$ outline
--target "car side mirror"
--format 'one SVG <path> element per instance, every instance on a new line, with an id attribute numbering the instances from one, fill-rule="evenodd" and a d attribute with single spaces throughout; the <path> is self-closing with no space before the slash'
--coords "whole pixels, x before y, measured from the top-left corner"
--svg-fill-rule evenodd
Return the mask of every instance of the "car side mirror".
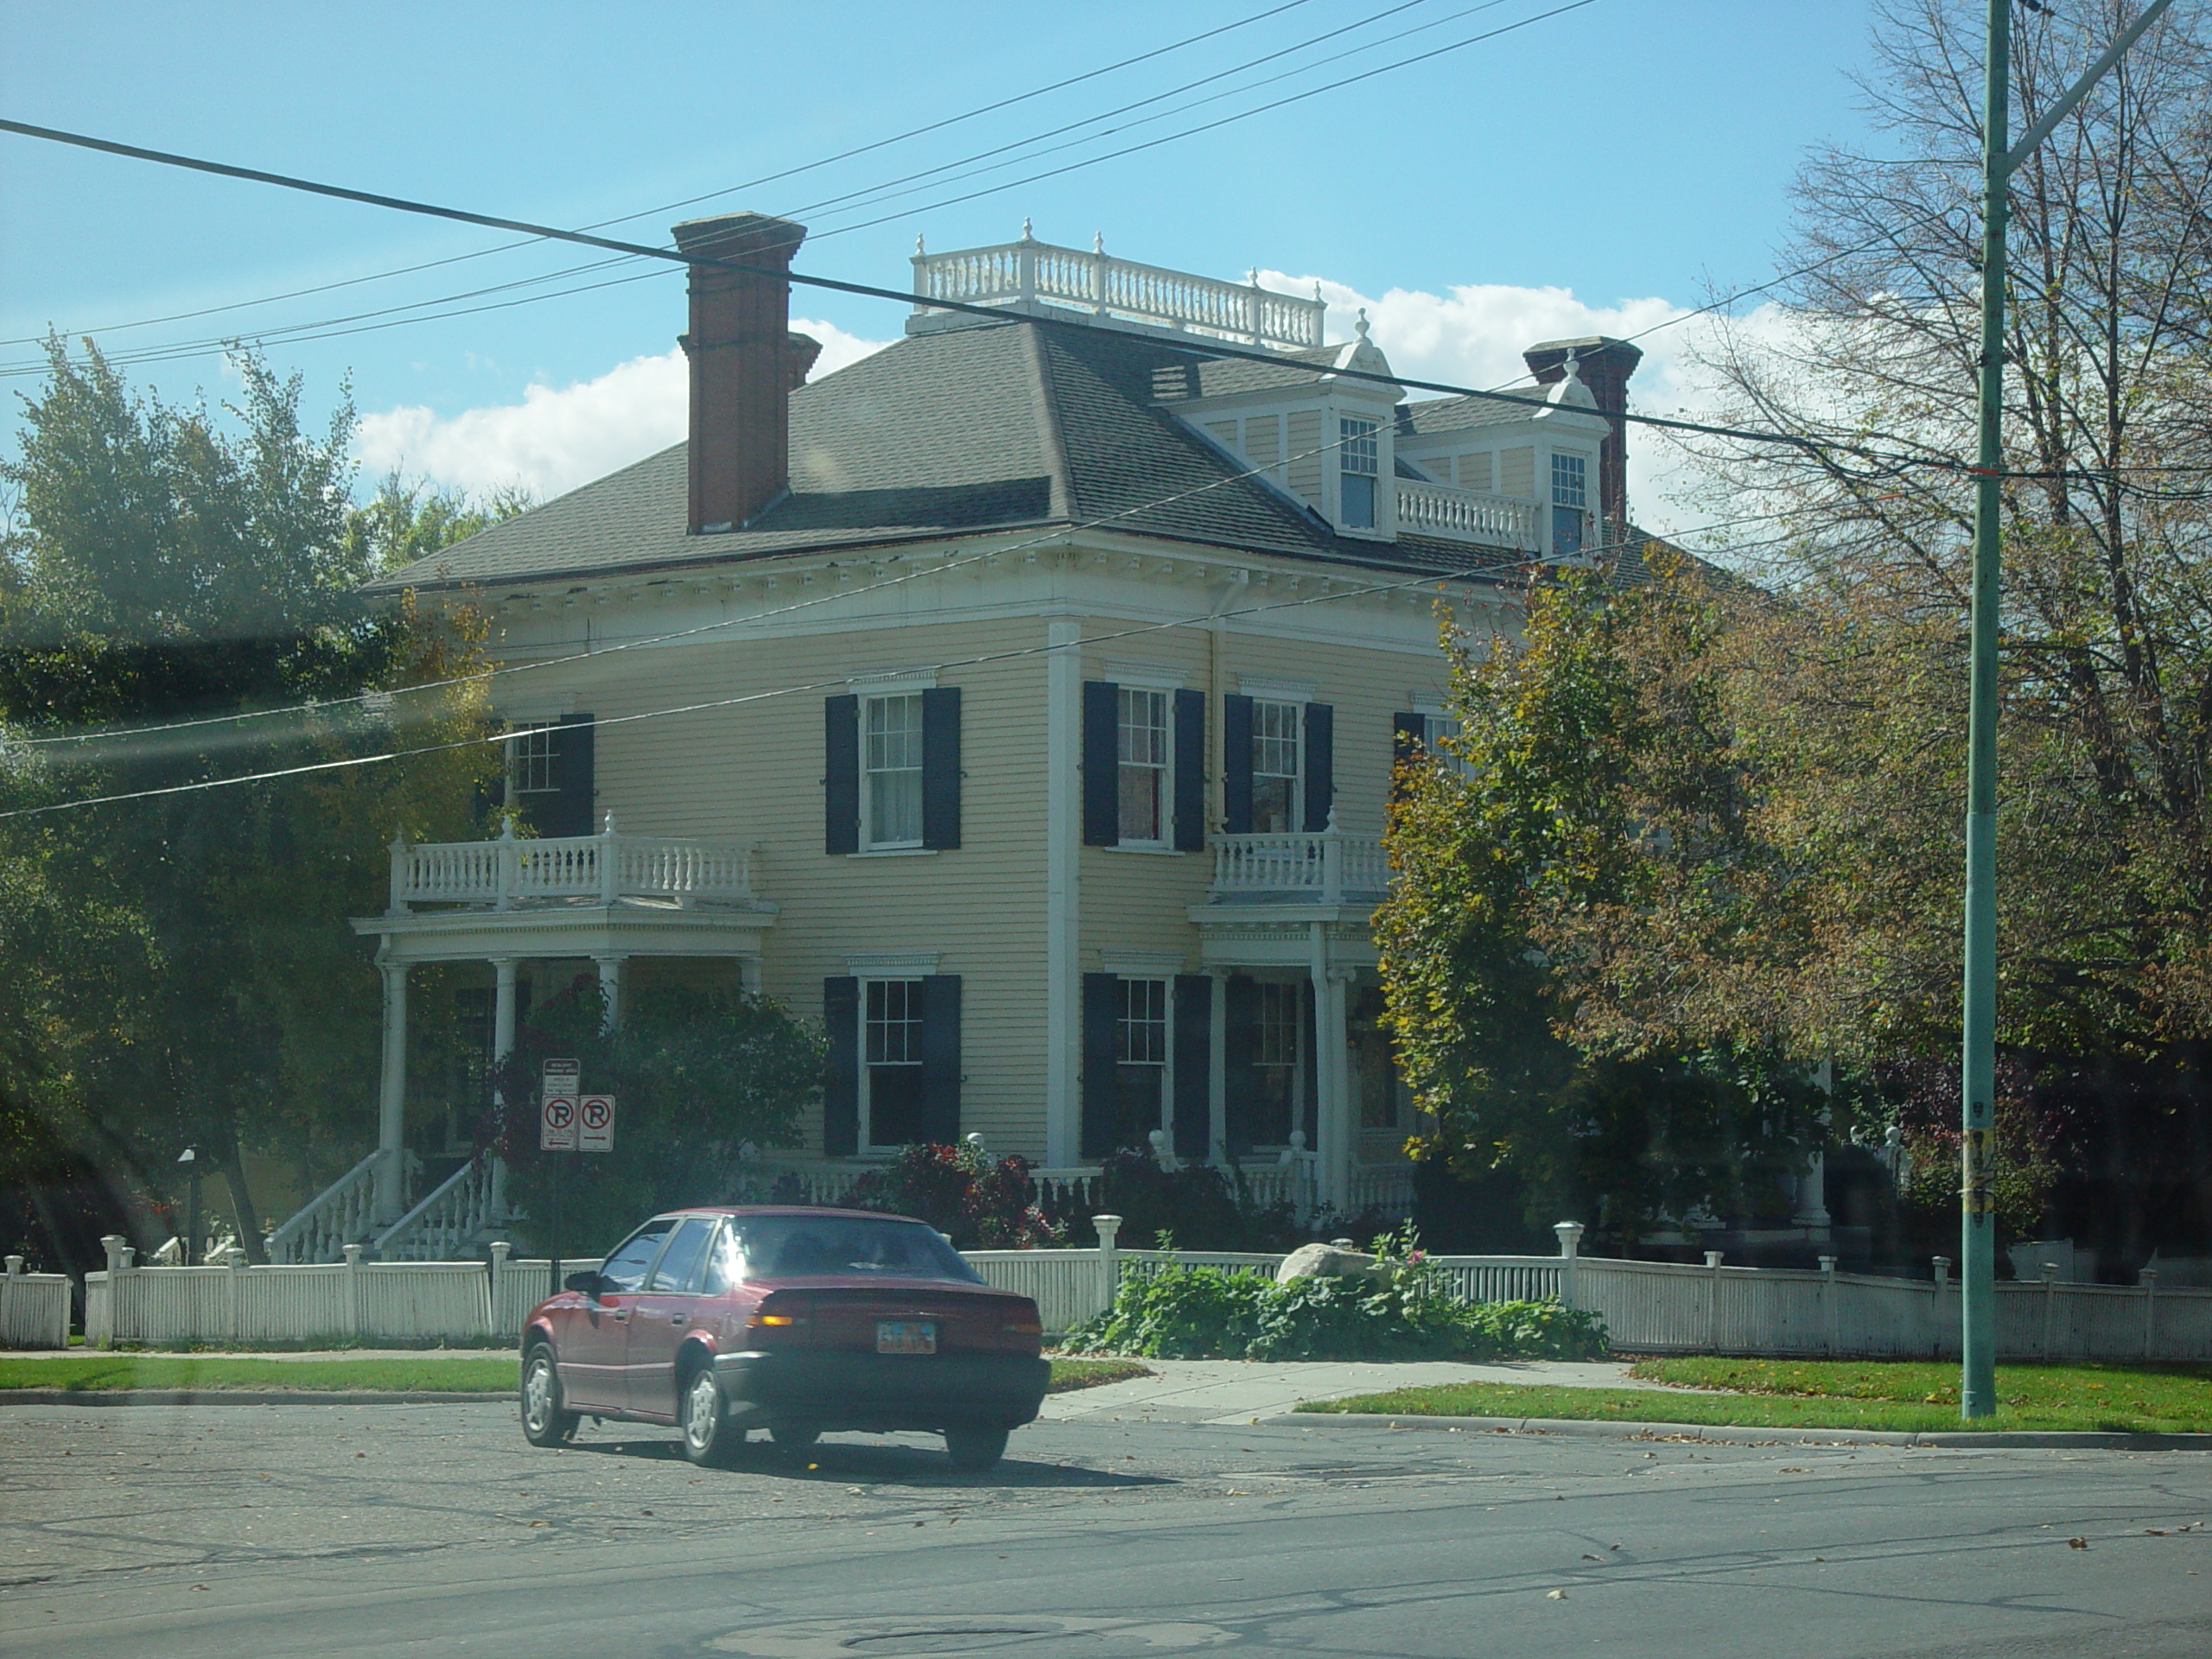
<path id="1" fill-rule="evenodd" d="M 564 1289 L 587 1294 L 597 1300 L 602 1277 L 597 1269 L 589 1269 L 569 1274 L 563 1281 Z"/>

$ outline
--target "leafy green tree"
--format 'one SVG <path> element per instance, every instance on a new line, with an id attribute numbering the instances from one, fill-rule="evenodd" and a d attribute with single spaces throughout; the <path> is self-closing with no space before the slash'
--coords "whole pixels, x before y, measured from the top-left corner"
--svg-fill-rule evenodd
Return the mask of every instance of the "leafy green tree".
<path id="1" fill-rule="evenodd" d="M 747 1147 L 798 1145 L 803 1117 L 820 1099 L 826 1052 L 822 1034 L 772 999 L 734 989 L 645 982 L 630 997 L 620 1030 L 605 1030 L 605 1004 L 596 978 L 586 976 L 534 1010 L 496 1081 L 505 1109 L 487 1123 L 486 1135 L 509 1163 L 510 1195 L 530 1216 L 540 1245 L 575 1255 L 601 1254 L 658 1210 L 729 1200 L 741 1178 Z M 538 1147 L 540 1077 L 544 1060 L 556 1057 L 579 1060 L 583 1090 L 618 1098 L 613 1149 L 606 1154 L 543 1153 Z M 544 1236 L 555 1209 L 556 1182 L 563 1220 L 558 1241 Z"/>
<path id="2" fill-rule="evenodd" d="M 10 735 L 8 805 L 60 809 L 0 819 L 0 867 L 35 893 L 74 947 L 100 952 L 100 972 L 51 974 L 32 987 L 45 1096 L 149 1173 L 150 1203 L 185 1144 L 226 1175 L 250 1249 L 262 1232 L 243 1167 L 246 1150 L 286 1154 L 315 1174 L 340 1167 L 372 1124 L 379 1001 L 375 975 L 345 920 L 379 907 L 388 838 L 467 832 L 474 782 L 492 770 L 475 624 L 364 601 L 363 580 L 433 532 L 389 511 L 366 523 L 350 497 L 353 410 L 345 399 L 320 433 L 302 424 L 301 382 L 280 378 L 255 354 L 234 358 L 239 394 L 228 406 L 173 405 L 132 390 L 95 348 L 76 358 L 53 340 L 46 385 L 27 401 L 20 454 L 0 468 L 16 503 L 0 550 L 0 731 Z M 288 770 L 291 774 L 208 790 L 207 782 Z M 432 752 L 357 766 L 397 748 Z"/>
<path id="3" fill-rule="evenodd" d="M 1750 794 L 1726 719 L 1721 683 L 1703 658 L 1715 625 L 1698 582 L 1677 569 L 1643 589 L 1618 589 L 1599 573 L 1571 572 L 1529 588 L 1522 637 L 1451 641 L 1458 734 L 1440 740 L 1446 753 L 1404 766 L 1388 837 L 1398 882 L 1375 918 L 1392 1030 L 1418 1105 L 1433 1122 L 1412 1148 L 1471 1176 L 1501 1168 L 1520 1178 L 1533 1220 L 1597 1210 L 1607 1229 L 1628 1239 L 1700 1210 L 1738 1215 L 1772 1207 L 1827 1128 L 1808 1063 L 1752 1021 L 1707 1032 L 1624 1020 L 1605 975 L 1635 976 L 1641 992 L 1667 975 L 1662 958 L 1605 949 L 1605 918 L 1645 918 L 1670 902 L 1705 914 L 1708 938 L 1722 938 L 1756 899 L 1764 855 L 1745 830 Z"/>

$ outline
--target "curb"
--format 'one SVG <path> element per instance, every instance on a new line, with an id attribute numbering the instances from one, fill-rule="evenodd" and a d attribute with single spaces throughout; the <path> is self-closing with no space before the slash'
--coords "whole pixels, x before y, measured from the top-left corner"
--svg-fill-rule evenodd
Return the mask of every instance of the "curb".
<path id="1" fill-rule="evenodd" d="M 201 1390 L 15 1389 L 0 1390 L 0 1405 L 131 1406 L 407 1405 L 474 1403 L 510 1404 L 512 1392 L 311 1390 L 308 1389 L 215 1389 Z"/>
<path id="2" fill-rule="evenodd" d="M 1738 1444 L 1808 1443 L 1882 1445 L 1910 1447 L 2042 1449 L 2094 1449 L 2212 1452 L 2212 1433 L 2163 1433 L 2079 1431 L 1894 1431 L 1792 1427 L 1758 1427 L 1649 1421 L 1428 1415 L 1389 1416 L 1383 1414 L 1321 1411 L 1287 1414 L 1259 1420 L 1262 1426 L 1313 1427 L 1320 1421 L 1378 1425 L 1393 1429 L 1460 1430 L 1630 1439 L 1674 1439 Z"/>

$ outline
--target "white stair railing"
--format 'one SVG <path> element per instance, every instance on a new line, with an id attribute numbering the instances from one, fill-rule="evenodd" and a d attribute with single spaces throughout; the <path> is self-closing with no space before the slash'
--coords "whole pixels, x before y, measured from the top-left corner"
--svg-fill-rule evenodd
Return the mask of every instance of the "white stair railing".
<path id="1" fill-rule="evenodd" d="M 270 1233 L 267 1242 L 268 1258 L 272 1264 L 328 1263 L 341 1260 L 344 1245 L 363 1242 L 372 1230 L 376 1173 L 384 1154 L 373 1151 L 296 1213 Z"/>
<path id="2" fill-rule="evenodd" d="M 385 1262 L 442 1262 L 456 1260 L 494 1220 L 499 1182 L 499 1160 L 488 1151 L 478 1154 L 372 1240 L 376 1257 Z"/>

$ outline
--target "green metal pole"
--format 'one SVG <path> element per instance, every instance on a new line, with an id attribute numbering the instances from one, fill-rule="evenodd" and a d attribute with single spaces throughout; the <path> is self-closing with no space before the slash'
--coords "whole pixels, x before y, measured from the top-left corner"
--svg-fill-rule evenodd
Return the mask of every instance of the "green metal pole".
<path id="1" fill-rule="evenodd" d="M 2011 0 L 1988 0 L 1986 64 L 1981 325 L 1977 493 L 1971 598 L 1971 666 L 1963 954 L 1961 1217 L 1961 1415 L 1971 1420 L 1994 1413 L 1994 1251 L 1992 1178 L 1997 964 L 1995 856 L 2001 458 L 1999 423 L 2003 389 Z"/>

